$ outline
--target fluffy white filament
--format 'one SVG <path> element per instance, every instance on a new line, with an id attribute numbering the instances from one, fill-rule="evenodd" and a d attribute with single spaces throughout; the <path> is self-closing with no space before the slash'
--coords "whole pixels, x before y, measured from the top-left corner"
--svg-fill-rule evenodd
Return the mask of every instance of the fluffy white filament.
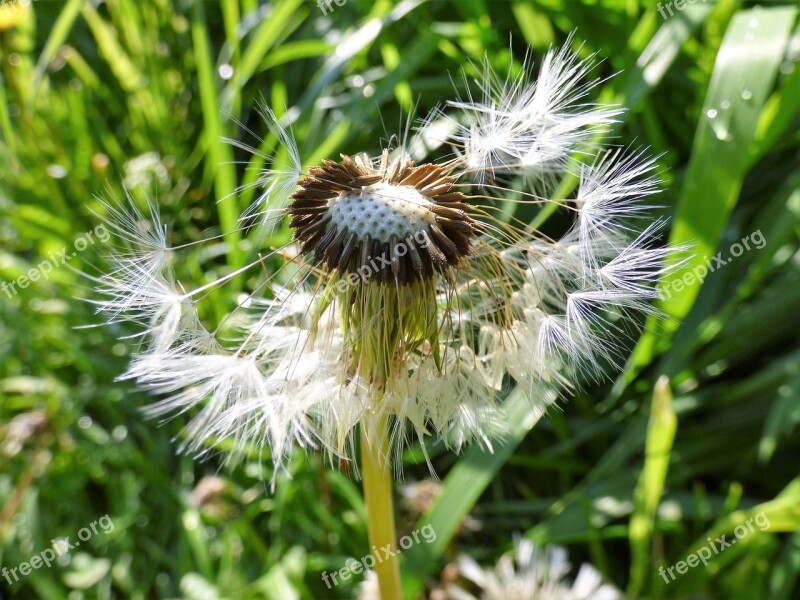
<path id="1" fill-rule="evenodd" d="M 595 65 L 592 59 L 582 60 L 570 50 L 569 41 L 559 50 L 550 50 L 543 60 L 538 78 L 532 81 L 528 76 L 528 59 L 522 64 L 522 74 L 501 79 L 486 59 L 479 83 L 481 100 L 473 100 L 471 94 L 465 99 L 449 102 L 450 106 L 461 110 L 466 116 L 466 123 L 459 122 L 454 138 L 463 149 L 468 167 L 476 173 L 481 181 L 489 173 L 493 178 L 511 171 L 523 171 L 532 186 L 543 180 L 548 182 L 571 164 L 571 157 L 575 152 L 587 152 L 586 146 L 593 137 L 606 131 L 623 111 L 617 107 L 607 107 L 584 101 L 588 93 L 598 82 L 586 80 Z"/>

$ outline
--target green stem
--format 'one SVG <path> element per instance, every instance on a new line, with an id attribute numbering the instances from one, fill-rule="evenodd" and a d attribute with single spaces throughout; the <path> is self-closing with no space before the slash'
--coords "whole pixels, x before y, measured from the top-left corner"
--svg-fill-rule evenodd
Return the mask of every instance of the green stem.
<path id="1" fill-rule="evenodd" d="M 361 432 L 362 476 L 364 495 L 367 511 L 369 544 L 374 548 L 375 568 L 379 583 L 381 600 L 402 600 L 402 591 L 399 564 L 396 554 L 397 548 L 392 490 L 392 475 L 388 452 L 388 432 L 386 428 L 386 421 L 382 420 L 377 430 L 367 430 L 362 423 Z M 384 554 L 380 549 L 390 546 L 393 555 L 382 561 Z"/>

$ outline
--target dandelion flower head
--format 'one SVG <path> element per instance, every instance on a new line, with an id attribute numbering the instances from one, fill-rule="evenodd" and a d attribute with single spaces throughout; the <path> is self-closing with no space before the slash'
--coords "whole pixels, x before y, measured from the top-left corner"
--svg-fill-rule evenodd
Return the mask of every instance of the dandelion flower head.
<path id="1" fill-rule="evenodd" d="M 654 160 L 639 152 L 597 145 L 622 111 L 591 102 L 593 60 L 582 60 L 568 46 L 561 48 L 548 51 L 535 78 L 528 59 L 518 74 L 501 77 L 486 62 L 477 81 L 478 94 L 452 100 L 420 122 L 416 135 L 372 154 L 344 155 L 304 169 L 292 133 L 268 107 L 261 107 L 265 123 L 285 150 L 286 161 L 268 163 L 257 181 L 263 192 L 244 218 L 267 227 L 285 219 L 292 231 L 292 242 L 273 251 L 286 266 L 266 274 L 266 283 L 236 310 L 242 331 L 235 343 L 227 342 L 203 325 L 196 309 L 204 294 L 247 269 L 263 269 L 259 260 L 217 282 L 190 289 L 172 270 L 184 248 L 172 248 L 154 205 L 146 214 L 116 206 L 110 214 L 121 244 L 109 271 L 98 278 L 98 309 L 112 320 L 130 320 L 140 325 L 143 341 L 126 375 L 162 398 L 149 410 L 156 415 L 192 414 L 186 433 L 187 448 L 202 454 L 223 440 L 233 459 L 247 448 L 268 449 L 279 467 L 297 445 L 324 450 L 336 459 L 352 456 L 356 428 L 388 436 L 390 452 L 398 452 L 409 439 L 436 436 L 455 449 L 473 440 L 487 445 L 502 426 L 503 389 L 515 384 L 529 397 L 532 414 L 539 414 L 587 377 L 598 377 L 622 358 L 622 340 L 639 313 L 650 311 L 666 250 L 654 245 L 661 222 L 648 222 L 644 199 L 658 191 Z M 513 215 L 506 207 L 534 208 L 555 205 L 573 222 L 565 233 L 554 240 Z M 431 130 L 449 132 L 441 142 L 453 152 L 437 161 L 412 159 L 412 151 Z M 568 175 L 578 179 L 575 193 L 566 200 L 552 199 L 553 185 Z"/>

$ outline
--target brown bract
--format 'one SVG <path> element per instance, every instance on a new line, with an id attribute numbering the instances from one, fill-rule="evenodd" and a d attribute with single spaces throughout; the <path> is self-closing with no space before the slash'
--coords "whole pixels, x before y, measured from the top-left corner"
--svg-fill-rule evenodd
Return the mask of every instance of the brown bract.
<path id="1" fill-rule="evenodd" d="M 410 160 L 391 160 L 385 150 L 379 161 L 373 162 L 365 153 L 354 156 L 341 155 L 341 162 L 325 160 L 322 166 L 310 167 L 308 176 L 299 181 L 300 188 L 292 197 L 292 202 L 287 208 L 295 240 L 300 246 L 301 253 L 310 257 L 313 263 L 341 273 L 357 273 L 363 281 L 395 282 L 399 285 L 430 277 L 436 272 L 445 275 L 470 253 L 476 234 L 476 222 L 467 213 L 469 208 L 460 192 L 454 190 L 455 178 L 442 166 L 431 164 L 416 165 Z M 338 203 L 346 204 L 352 219 L 346 222 L 333 208 Z"/>

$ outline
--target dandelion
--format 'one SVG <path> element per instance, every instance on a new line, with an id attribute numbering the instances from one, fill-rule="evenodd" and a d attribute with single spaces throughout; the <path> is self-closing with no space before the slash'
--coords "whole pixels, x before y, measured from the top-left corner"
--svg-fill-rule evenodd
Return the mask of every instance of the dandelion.
<path id="1" fill-rule="evenodd" d="M 249 224 L 259 216 L 266 227 L 285 217 L 293 233 L 291 243 L 273 251 L 287 266 L 267 275 L 266 293 L 254 293 L 235 310 L 242 337 L 232 347 L 202 325 L 195 308 L 205 293 L 249 268 L 262 268 L 260 259 L 219 281 L 188 291 L 179 285 L 172 267 L 183 248 L 170 248 L 154 208 L 155 224 L 143 225 L 144 215 L 117 210 L 111 214 L 125 249 L 110 273 L 96 279 L 105 298 L 97 307 L 113 321 L 128 318 L 144 325 L 146 339 L 126 375 L 164 398 L 150 410 L 155 416 L 192 412 L 185 443 L 188 450 L 203 454 L 223 440 L 234 459 L 248 448 L 267 449 L 278 468 L 297 446 L 320 450 L 337 460 L 349 460 L 360 445 L 360 466 L 369 513 L 370 543 L 377 547 L 395 544 L 390 468 L 407 439 L 437 436 L 455 450 L 472 441 L 491 448 L 491 438 L 502 431 L 502 389 L 512 381 L 526 392 L 537 416 L 586 377 L 598 377 L 622 358 L 621 336 L 628 335 L 635 313 L 649 312 L 654 283 L 663 273 L 664 250 L 653 246 L 661 223 L 647 225 L 644 198 L 656 192 L 655 163 L 640 152 L 598 148 L 594 143 L 620 110 L 585 102 L 593 83 L 584 81 L 592 66 L 565 47 L 546 54 L 538 78 L 497 76 L 486 63 L 479 82 L 482 99 L 461 98 L 423 122 L 422 128 L 446 114 L 454 154 L 435 162 L 416 163 L 405 149 L 422 145 L 414 139 L 375 154 L 343 155 L 303 171 L 292 134 L 267 107 L 261 111 L 287 159 L 268 164 L 257 181 L 265 192 L 245 216 Z M 554 240 L 502 210 L 497 197 L 512 205 L 536 207 L 555 202 L 574 220 L 566 234 Z M 375 565 L 383 598 L 400 598 L 397 560 Z M 552 201 L 548 189 L 555 177 L 570 173 L 580 178 L 574 199 Z M 503 183 L 515 177 L 522 183 L 513 189 Z"/>
<path id="2" fill-rule="evenodd" d="M 458 572 L 464 582 L 447 586 L 447 600 L 618 600 L 623 597 L 620 591 L 611 584 L 603 583 L 601 574 L 591 565 L 583 564 L 573 582 L 569 583 L 566 578 L 570 570 L 566 549 L 554 546 L 539 550 L 531 541 L 523 538 L 517 541 L 513 552 L 502 556 L 493 570 L 484 570 L 471 558 L 465 555 L 460 556 L 457 562 Z M 467 590 L 477 588 L 476 595 Z"/>
<path id="3" fill-rule="evenodd" d="M 148 187 L 155 184 L 158 184 L 163 186 L 169 183 L 170 179 L 169 171 L 167 165 L 158 152 L 146 152 L 124 163 L 123 167 L 124 173 L 124 183 L 128 188 L 143 187 Z"/>

